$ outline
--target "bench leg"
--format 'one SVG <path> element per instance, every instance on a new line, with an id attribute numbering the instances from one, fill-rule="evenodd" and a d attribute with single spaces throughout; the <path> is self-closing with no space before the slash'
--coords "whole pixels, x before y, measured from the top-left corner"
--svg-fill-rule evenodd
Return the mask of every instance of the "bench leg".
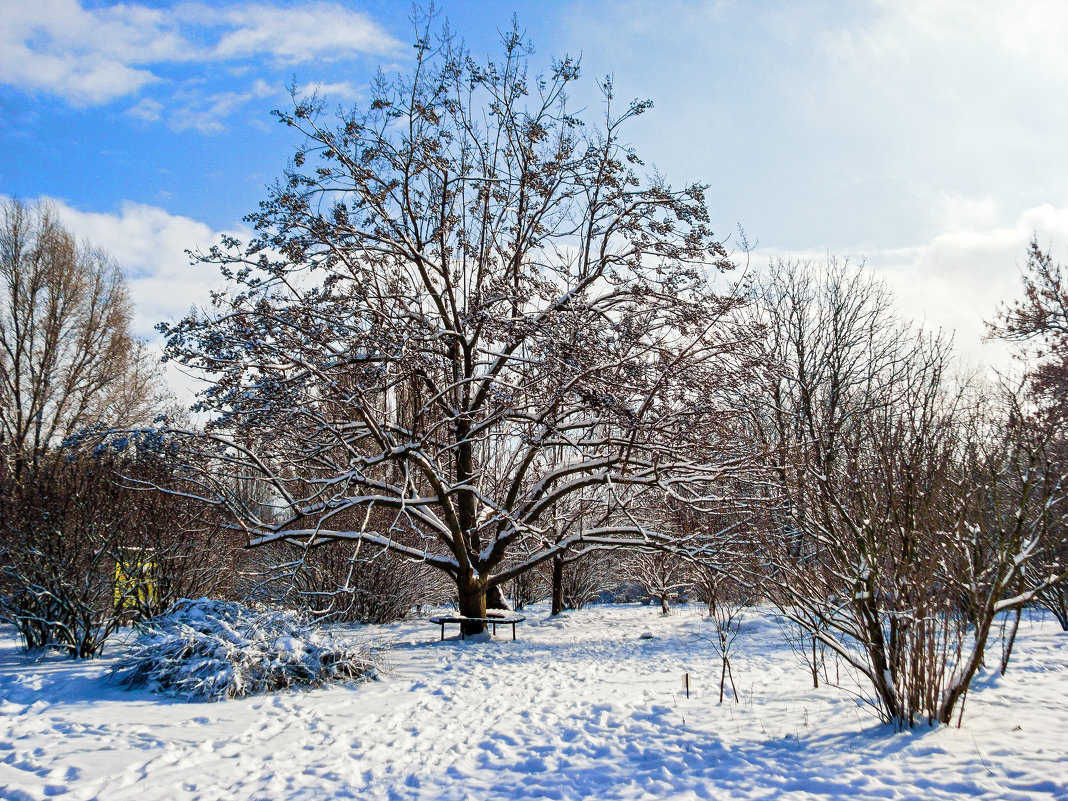
<path id="1" fill-rule="evenodd" d="M 496 636 L 496 623 L 492 623 L 492 630 L 493 636 Z"/>
<path id="2" fill-rule="evenodd" d="M 512 622 L 512 627 L 513 641 L 517 640 L 516 639 L 516 624 Z"/>
<path id="3" fill-rule="evenodd" d="M 445 640 L 444 639 L 444 636 L 445 624 L 443 621 L 440 625 L 441 625 L 441 641 Z"/>

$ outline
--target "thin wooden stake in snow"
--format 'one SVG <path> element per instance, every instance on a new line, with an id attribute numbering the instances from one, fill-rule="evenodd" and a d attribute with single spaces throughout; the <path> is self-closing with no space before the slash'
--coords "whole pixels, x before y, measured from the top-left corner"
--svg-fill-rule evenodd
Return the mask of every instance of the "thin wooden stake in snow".
<path id="1" fill-rule="evenodd" d="M 685 691 L 687 700 L 690 698 L 690 680 L 689 673 L 685 673 L 683 679 L 683 684 Z"/>

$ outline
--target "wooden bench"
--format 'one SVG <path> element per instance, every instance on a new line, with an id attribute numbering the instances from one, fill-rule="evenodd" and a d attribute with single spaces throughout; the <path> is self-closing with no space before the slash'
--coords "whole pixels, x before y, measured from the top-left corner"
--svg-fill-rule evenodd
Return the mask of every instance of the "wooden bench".
<path id="1" fill-rule="evenodd" d="M 430 618 L 430 622 L 441 626 L 441 640 L 445 640 L 445 625 L 453 623 L 460 624 L 460 633 L 461 639 L 465 639 L 463 624 L 469 622 L 481 622 L 492 626 L 492 631 L 495 636 L 497 624 L 511 625 L 513 642 L 516 638 L 516 624 L 525 621 L 525 616 L 489 616 L 482 618 L 478 618 L 455 615 Z"/>

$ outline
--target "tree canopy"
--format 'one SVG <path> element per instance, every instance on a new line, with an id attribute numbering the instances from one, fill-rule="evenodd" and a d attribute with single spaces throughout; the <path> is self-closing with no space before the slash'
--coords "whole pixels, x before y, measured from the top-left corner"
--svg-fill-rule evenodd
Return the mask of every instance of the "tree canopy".
<path id="1" fill-rule="evenodd" d="M 84 427 L 100 423 L 111 426 L 145 425 L 163 408 L 166 401 L 154 364 L 130 330 L 132 312 L 125 279 L 118 267 L 101 250 L 80 242 L 60 223 L 54 210 L 45 203 L 30 205 L 14 200 L 0 204 L 0 449 L 16 466 L 35 463 L 45 451 Z"/>
<path id="2" fill-rule="evenodd" d="M 367 106 L 330 118 L 318 97 L 300 98 L 278 118 L 304 138 L 291 164 L 250 219 L 258 236 L 245 246 L 227 239 L 199 259 L 219 265 L 231 283 L 210 310 L 165 327 L 169 355 L 214 377 L 199 406 L 214 414 L 209 436 L 218 458 L 261 486 L 258 505 L 243 502 L 214 482 L 256 544 L 282 539 L 308 546 L 343 538 L 368 540 L 435 565 L 456 579 L 464 613 L 482 616 L 487 590 L 575 543 L 647 541 L 656 534 L 626 512 L 633 497 L 651 489 L 692 498 L 742 459 L 726 445 L 729 414 L 721 399 L 744 373 L 739 331 L 728 321 L 737 297 L 715 292 L 709 275 L 732 268 L 726 251 L 710 230 L 704 185 L 672 189 L 658 174 L 643 175 L 643 161 L 620 137 L 625 122 L 651 108 L 644 100 L 618 106 L 610 79 L 601 84 L 603 117 L 590 121 L 570 111 L 567 90 L 579 77 L 579 63 L 563 57 L 544 75 L 529 74 L 530 47 L 515 30 L 503 38 L 503 60 L 479 63 L 448 36 L 419 38 L 413 71 L 391 82 L 379 77 Z M 368 525 L 371 508 L 391 511 L 390 525 Z M 559 524 L 581 502 L 581 524 Z"/>

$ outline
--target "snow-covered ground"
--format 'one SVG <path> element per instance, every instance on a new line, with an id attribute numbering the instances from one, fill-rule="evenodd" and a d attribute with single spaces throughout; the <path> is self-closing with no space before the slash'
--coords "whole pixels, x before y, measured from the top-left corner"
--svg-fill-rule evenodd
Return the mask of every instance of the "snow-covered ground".
<path id="1" fill-rule="evenodd" d="M 733 660 L 739 703 L 717 704 L 719 663 L 707 639 L 711 626 L 695 607 L 662 619 L 653 606 L 596 607 L 552 621 L 540 606 L 529 612 L 513 643 L 508 632 L 491 643 L 438 642 L 439 628 L 419 620 L 358 631 L 390 647 L 387 674 L 377 682 L 216 703 L 183 703 L 120 689 L 102 679 L 115 656 L 82 663 L 53 657 L 37 662 L 17 650 L 13 632 L 5 627 L 0 645 L 0 796 L 4 799 L 270 799 L 657 799 L 738 798 L 1037 799 L 1068 798 L 1068 639 L 1051 623 L 1025 619 L 1007 676 L 987 676 L 968 698 L 963 727 L 894 734 L 844 691 L 813 688 L 768 615 L 750 614 Z M 689 671 L 694 691 L 688 701 L 682 694 L 682 675 Z"/>

